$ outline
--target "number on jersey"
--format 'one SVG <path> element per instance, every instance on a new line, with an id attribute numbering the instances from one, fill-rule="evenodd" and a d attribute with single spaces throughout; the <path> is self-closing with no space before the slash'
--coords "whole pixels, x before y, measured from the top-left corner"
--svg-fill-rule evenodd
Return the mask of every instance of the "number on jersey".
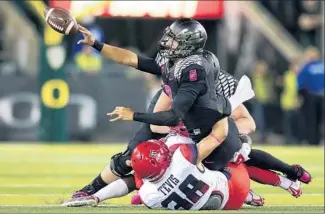
<path id="1" fill-rule="evenodd" d="M 174 192 L 167 197 L 161 204 L 163 207 L 167 208 L 170 206 L 174 208 L 176 210 L 182 209 L 189 210 L 195 203 L 199 201 L 202 196 L 208 191 L 209 187 L 206 183 L 201 180 L 199 180 L 192 175 L 188 175 L 186 179 L 180 184 L 179 189 L 186 197 L 187 199 L 182 198 L 182 197 L 175 192 Z"/>

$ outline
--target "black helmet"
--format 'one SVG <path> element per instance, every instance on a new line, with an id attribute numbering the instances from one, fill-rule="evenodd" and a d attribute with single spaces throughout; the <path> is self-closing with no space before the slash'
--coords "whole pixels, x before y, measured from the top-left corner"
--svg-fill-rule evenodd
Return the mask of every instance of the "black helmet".
<path id="1" fill-rule="evenodd" d="M 174 22 L 168 27 L 164 31 L 163 35 L 159 43 L 159 50 L 161 55 L 165 57 L 172 58 L 177 58 L 189 56 L 199 52 L 200 53 L 202 52 L 206 42 L 207 38 L 207 34 L 205 28 L 198 22 L 192 19 L 184 18 L 185 19 L 180 19 Z"/>

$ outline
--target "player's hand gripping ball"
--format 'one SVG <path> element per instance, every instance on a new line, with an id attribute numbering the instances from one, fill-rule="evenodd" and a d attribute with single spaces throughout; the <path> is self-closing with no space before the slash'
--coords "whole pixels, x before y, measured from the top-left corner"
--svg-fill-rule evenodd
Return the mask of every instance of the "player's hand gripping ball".
<path id="1" fill-rule="evenodd" d="M 44 14 L 46 22 L 48 23 L 51 28 L 58 32 L 62 34 L 69 35 L 77 33 L 79 28 L 78 24 L 76 20 L 69 11 L 66 10 L 62 8 L 47 8 L 44 10 Z"/>

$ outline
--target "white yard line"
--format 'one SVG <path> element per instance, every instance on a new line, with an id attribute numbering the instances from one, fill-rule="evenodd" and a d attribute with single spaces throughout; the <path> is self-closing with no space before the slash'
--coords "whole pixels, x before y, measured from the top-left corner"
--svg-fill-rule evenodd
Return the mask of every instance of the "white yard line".
<path id="1" fill-rule="evenodd" d="M 9 184 L 5 185 L 0 185 L 0 188 L 22 188 L 27 187 L 36 188 L 40 187 L 41 188 L 45 187 L 56 188 L 66 188 L 75 187 L 79 187 L 82 185 L 78 185 L 72 184 L 74 185 L 64 184 Z"/>

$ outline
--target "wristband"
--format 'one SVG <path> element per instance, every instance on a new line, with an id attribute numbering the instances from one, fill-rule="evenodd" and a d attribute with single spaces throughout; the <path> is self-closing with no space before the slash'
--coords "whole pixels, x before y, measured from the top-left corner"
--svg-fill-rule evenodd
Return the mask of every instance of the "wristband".
<path id="1" fill-rule="evenodd" d="M 216 140 L 217 142 L 221 144 L 221 143 L 224 141 L 216 137 L 212 134 L 212 132 L 208 135 L 210 136 Z"/>
<path id="2" fill-rule="evenodd" d="M 104 46 L 104 43 L 98 42 L 100 41 L 95 40 L 93 45 L 91 46 L 94 48 L 100 52 L 101 52 Z"/>

